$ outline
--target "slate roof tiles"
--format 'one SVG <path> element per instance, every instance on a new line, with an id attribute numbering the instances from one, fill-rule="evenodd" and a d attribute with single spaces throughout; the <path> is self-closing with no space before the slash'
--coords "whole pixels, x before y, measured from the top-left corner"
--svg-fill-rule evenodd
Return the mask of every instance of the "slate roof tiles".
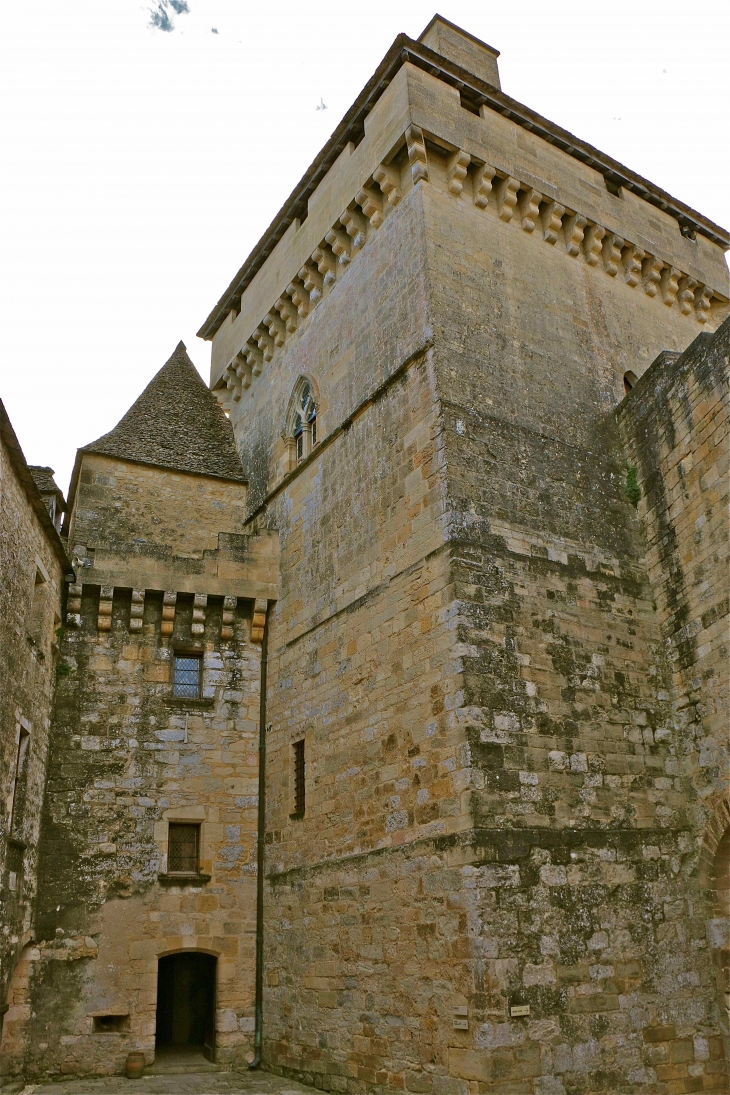
<path id="1" fill-rule="evenodd" d="M 153 378 L 136 401 L 112 430 L 81 450 L 160 467 L 232 480 L 246 481 L 240 458 L 236 449 L 232 427 L 215 398 L 193 365 L 181 340 L 169 359 Z"/>

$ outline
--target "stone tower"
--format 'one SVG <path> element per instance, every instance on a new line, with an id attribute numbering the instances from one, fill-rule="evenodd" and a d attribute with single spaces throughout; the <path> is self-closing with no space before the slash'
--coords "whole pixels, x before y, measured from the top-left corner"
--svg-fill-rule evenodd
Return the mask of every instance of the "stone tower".
<path id="1" fill-rule="evenodd" d="M 224 1065 L 240 1065 L 253 1047 L 267 1068 L 351 1095 L 398 1090 L 439 1095 L 727 1092 L 727 1022 L 722 977 L 730 964 L 727 573 L 728 233 L 500 90 L 496 51 L 437 16 L 417 42 L 401 35 L 199 331 L 213 344 L 210 393 L 180 347 L 114 431 L 79 452 L 66 525 L 75 566 L 56 702 L 41 852 L 37 932 L 14 976 L 2 1050 L 17 1072 L 118 1071 L 129 1048 L 162 1055 L 169 1041 L 196 1044 Z"/>
<path id="2" fill-rule="evenodd" d="M 366 1085 L 452 1095 L 473 1091 L 726 1091 L 720 1036 L 723 1026 L 697 873 L 705 832 L 727 790 L 727 766 L 707 783 L 699 756 L 711 727 L 699 718 L 693 737 L 678 730 L 679 682 L 672 670 L 672 637 L 657 601 L 671 596 L 672 573 L 647 553 L 643 475 L 655 476 L 621 441 L 614 411 L 659 353 L 682 350 L 728 315 L 727 232 L 500 91 L 494 50 L 437 17 L 417 43 L 401 36 L 199 331 L 212 342 L 211 385 L 227 407 L 249 481 L 249 529 L 279 531 L 281 585 L 269 635 L 265 1062 L 323 1087 L 358 1092 Z M 712 551 L 707 564 L 721 615 L 728 580 Z M 727 738 L 726 657 L 718 659 L 724 731 Z M 726 389 L 715 387 L 712 407 L 726 407 Z M 674 368 L 671 352 L 651 375 Z M 656 451 L 675 453 L 671 433 Z M 716 628 L 720 655 L 727 621 Z"/>
<path id="3" fill-rule="evenodd" d="M 261 629 L 268 599 L 276 599 L 277 534 L 245 532 L 246 482 L 228 421 L 190 361 L 182 343 L 113 431 L 79 451 L 70 488 L 68 538 L 77 578 L 69 588 L 66 631 L 61 644 L 40 855 L 36 937 L 17 968 L 4 1030 L 4 1068 L 29 1075 L 120 1072 L 130 1049 L 145 1049 L 149 1064 L 172 1042 L 189 1042 L 223 1064 L 242 1063 L 253 1033 L 258 737 Z"/>

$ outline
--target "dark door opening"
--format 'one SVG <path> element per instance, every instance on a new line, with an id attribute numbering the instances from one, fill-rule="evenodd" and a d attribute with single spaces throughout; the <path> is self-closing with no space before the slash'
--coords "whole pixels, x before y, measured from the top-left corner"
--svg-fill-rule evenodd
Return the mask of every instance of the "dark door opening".
<path id="1" fill-rule="evenodd" d="M 183 952 L 159 958 L 158 969 L 156 1047 L 199 1047 L 208 1060 L 213 1061 L 215 1054 L 215 996 L 217 959 L 210 955 L 198 952 Z"/>

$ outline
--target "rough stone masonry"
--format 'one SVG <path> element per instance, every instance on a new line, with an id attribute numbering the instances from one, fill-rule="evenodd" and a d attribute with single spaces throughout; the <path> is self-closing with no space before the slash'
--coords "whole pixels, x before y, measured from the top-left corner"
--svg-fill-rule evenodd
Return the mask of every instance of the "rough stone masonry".
<path id="1" fill-rule="evenodd" d="M 725 230 L 500 91 L 496 51 L 437 16 L 416 42 L 401 36 L 198 332 L 213 343 L 210 390 L 198 379 L 181 345 L 113 432 L 79 451 L 64 529 L 74 569 L 60 642 L 32 928 L 8 978 L 2 1069 L 24 1077 L 120 1072 L 128 1051 L 142 1049 L 148 1062 L 183 1041 L 232 1068 L 259 1051 L 264 1067 L 326 1090 L 479 1095 L 728 1092 L 730 925 L 730 774 L 728 770 L 728 437 L 730 297 Z M 202 1018 L 167 1013 L 173 967 L 197 984 Z M 183 829 L 190 858 L 193 870 L 172 869 Z M 194 696 L 179 695 L 180 681 L 198 663 Z"/>

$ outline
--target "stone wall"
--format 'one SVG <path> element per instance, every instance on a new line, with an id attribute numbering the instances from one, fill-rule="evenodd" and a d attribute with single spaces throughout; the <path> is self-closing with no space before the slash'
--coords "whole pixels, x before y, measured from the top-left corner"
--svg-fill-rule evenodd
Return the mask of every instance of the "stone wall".
<path id="1" fill-rule="evenodd" d="M 354 240 L 335 277 L 308 296 L 305 251 L 316 243 L 309 218 L 281 241 L 213 342 L 213 382 L 228 376 L 231 417 L 252 487 L 250 528 L 277 527 L 281 538 L 281 596 L 271 620 L 264 1058 L 268 1066 L 334 1090 L 360 1092 L 367 1086 L 458 1095 L 467 1091 L 565 1092 L 722 1090 L 724 1070 L 704 921 L 690 915 L 697 847 L 677 767 L 670 672 L 637 515 L 627 494 L 626 459 L 614 416 L 628 370 L 640 374 L 662 348 L 678 350 L 721 317 L 728 276 L 719 250 L 706 239 L 685 239 L 676 221 L 628 192 L 612 193 L 595 170 L 486 109 L 477 117 L 438 78 L 405 65 L 387 93 L 407 96 L 408 126 L 386 159 L 400 199 L 362 229 L 359 244 L 336 209 L 364 143 L 335 165 L 309 209 Z M 318 444 L 297 468 L 286 462 L 286 408 L 299 376 L 310 378 L 318 400 Z M 303 819 L 295 814 L 293 743 L 305 741 L 307 801 Z M 298 317 L 279 330 L 299 300 Z"/>
<path id="2" fill-rule="evenodd" d="M 68 623 L 61 646 L 41 850 L 38 928 L 14 977 L 15 1012 L 3 1035 L 3 1068 L 27 1076 L 120 1073 L 129 1050 L 144 1049 L 149 1064 L 155 1057 L 158 958 L 183 951 L 200 951 L 217 957 L 216 1059 L 223 1064 L 244 1064 L 253 1034 L 256 860 L 260 678 L 260 618 L 268 593 L 276 593 L 276 535 L 243 535 L 239 530 L 246 485 L 137 465 L 87 452 L 82 459 L 69 532 L 79 580 L 70 586 Z M 180 881 L 168 868 L 168 825 L 174 821 L 200 824 L 200 860 L 197 875 Z M 199 699 L 172 695 L 171 665 L 175 652 L 202 656 L 202 685 Z"/>
<path id="3" fill-rule="evenodd" d="M 0 642 L 0 769 L 2 784 L 0 799 L 0 905 L 0 1000 L 7 1024 L 16 1016 L 16 1002 L 7 987 L 23 947 L 33 935 L 37 879 L 37 846 L 47 765 L 49 724 L 56 673 L 57 639 L 65 573 L 68 566 L 58 537 L 50 521 L 3 408 L 0 403 Z"/>
<path id="4" fill-rule="evenodd" d="M 688 915 L 696 906 L 702 917 L 692 939 L 703 959 L 708 949 L 716 967 L 715 978 L 702 974 L 703 988 L 708 984 L 716 989 L 711 1021 L 726 1037 L 726 1060 L 730 1060 L 730 960 L 730 921 L 727 910 L 728 875 L 727 851 L 730 822 L 730 767 L 728 759 L 728 721 L 730 713 L 728 533 L 728 473 L 729 469 L 728 408 L 730 401 L 730 320 L 714 334 L 700 335 L 682 355 L 661 354 L 626 398 L 618 414 L 635 485 L 635 499 L 646 542 L 648 570 L 671 666 L 674 788 L 682 794 L 698 862 L 686 911 Z"/>

